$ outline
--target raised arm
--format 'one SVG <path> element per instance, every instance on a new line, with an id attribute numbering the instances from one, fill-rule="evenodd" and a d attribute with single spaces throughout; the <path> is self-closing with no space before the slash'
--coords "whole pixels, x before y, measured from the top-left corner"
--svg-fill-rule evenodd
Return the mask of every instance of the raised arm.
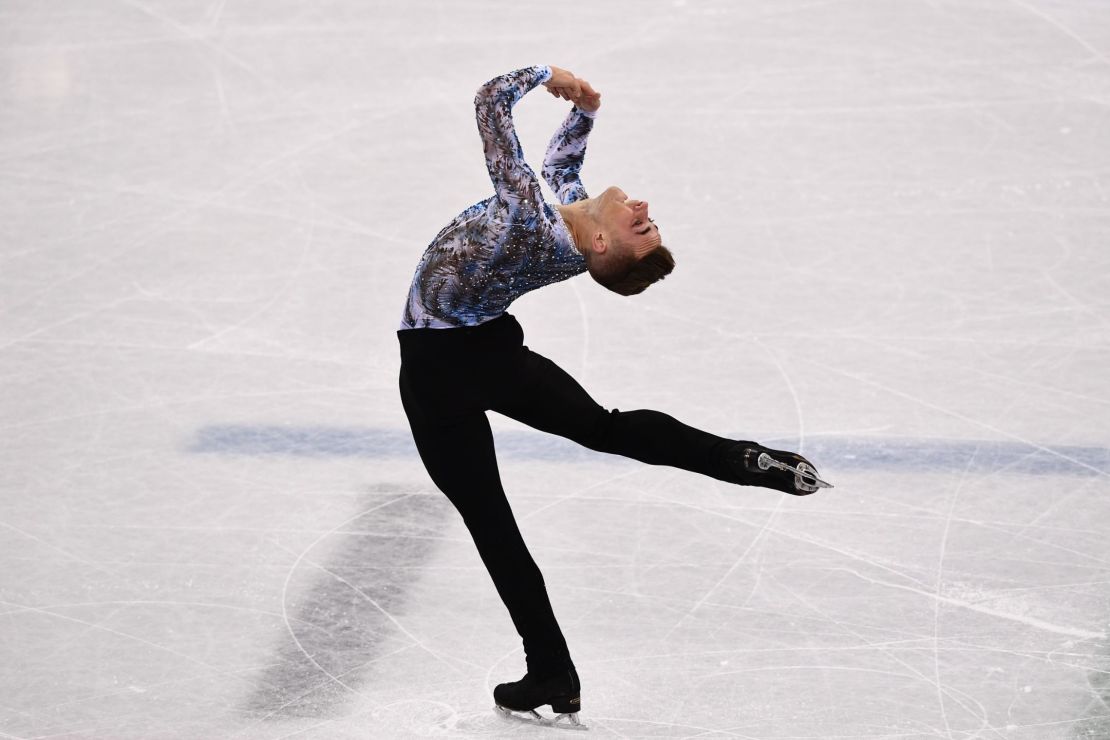
<path id="1" fill-rule="evenodd" d="M 542 170 L 542 175 L 562 204 L 568 204 L 588 197 L 579 175 L 584 159 L 588 135 L 592 129 L 596 111 L 587 111 L 575 106 L 552 137 L 547 149 Z"/>
<path id="2" fill-rule="evenodd" d="M 545 179 L 563 204 L 569 204 L 588 197 L 579 177 L 585 153 L 586 141 L 593 125 L 593 120 L 601 104 L 601 95 L 586 81 L 554 67 L 556 75 L 546 86 L 552 94 L 575 103 L 575 105 L 549 143 L 542 172 Z"/>
<path id="3" fill-rule="evenodd" d="M 553 70 L 546 66 L 535 66 L 514 71 L 489 80 L 478 89 L 474 101 L 478 128 L 483 144 L 488 172 L 498 197 L 510 203 L 542 203 L 542 197 L 535 174 L 524 160 L 523 153 L 512 119 L 512 107 L 528 92 L 551 78 Z"/>

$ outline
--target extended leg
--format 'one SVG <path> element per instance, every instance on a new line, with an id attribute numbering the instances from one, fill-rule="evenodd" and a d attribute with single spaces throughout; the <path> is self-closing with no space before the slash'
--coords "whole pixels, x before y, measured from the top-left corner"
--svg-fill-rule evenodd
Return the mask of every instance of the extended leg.
<path id="1" fill-rule="evenodd" d="M 793 472 L 758 465 L 759 455 L 766 453 L 768 459 L 795 466 L 803 464 L 816 473 L 809 461 L 795 453 L 769 449 L 753 442 L 737 441 L 717 436 L 689 426 L 664 413 L 652 410 L 605 411 L 570 375 L 546 358 L 523 347 L 514 362 L 513 370 L 493 409 L 537 429 L 568 438 L 594 450 L 621 455 L 650 464 L 671 466 L 706 475 L 727 482 L 768 487 L 795 495 L 805 495 L 818 489 L 806 484 Z M 751 465 L 745 463 L 750 458 L 754 461 Z"/>
<path id="2" fill-rule="evenodd" d="M 568 374 L 548 359 L 525 348 L 514 368 L 514 382 L 506 385 L 506 392 L 492 409 L 539 430 L 565 437 L 594 450 L 621 455 L 650 464 L 676 467 L 730 482 L 739 482 L 726 461 L 726 454 L 736 441 L 714 435 L 689 426 L 664 413 L 652 410 L 621 411 L 604 409 Z"/>

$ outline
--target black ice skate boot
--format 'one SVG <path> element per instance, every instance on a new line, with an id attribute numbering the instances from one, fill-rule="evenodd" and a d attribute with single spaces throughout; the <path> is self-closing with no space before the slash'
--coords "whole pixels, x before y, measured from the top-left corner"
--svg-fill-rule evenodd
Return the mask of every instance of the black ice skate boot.
<path id="1" fill-rule="evenodd" d="M 496 709 L 503 717 L 540 725 L 561 727 L 569 729 L 587 729 L 579 721 L 577 714 L 580 710 L 580 683 L 576 670 L 572 667 L 550 676 L 538 678 L 529 673 L 519 681 L 497 685 L 494 691 Z M 534 710 L 542 705 L 549 705 L 556 714 L 554 718 L 545 718 Z"/>
<path id="2" fill-rule="evenodd" d="M 766 487 L 800 496 L 812 494 L 821 488 L 833 487 L 818 477 L 816 469 L 807 459 L 796 453 L 770 449 L 754 442 L 740 441 L 727 451 L 726 458 L 731 469 L 740 484 Z"/>

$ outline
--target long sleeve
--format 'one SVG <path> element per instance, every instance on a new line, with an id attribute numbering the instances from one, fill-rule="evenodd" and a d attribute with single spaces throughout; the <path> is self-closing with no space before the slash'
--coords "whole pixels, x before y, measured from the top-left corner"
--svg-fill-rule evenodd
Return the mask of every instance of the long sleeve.
<path id="1" fill-rule="evenodd" d="M 552 76 L 549 67 L 531 67 L 494 78 L 480 88 L 475 97 L 477 121 L 495 194 L 465 209 L 443 228 L 428 245 L 417 267 L 402 316 L 401 329 L 433 328 L 444 329 L 478 325 L 502 315 L 513 301 L 530 291 L 586 272 L 585 260 L 555 207 L 543 201 L 539 180 L 524 160 L 512 117 L 512 107 L 523 95 Z"/>
<path id="2" fill-rule="evenodd" d="M 542 205 L 542 197 L 536 175 L 524 160 L 523 152 L 512 119 L 512 107 L 528 92 L 549 79 L 553 73 L 548 66 L 537 66 L 517 70 L 492 79 L 480 87 L 474 99 L 478 129 L 483 143 L 487 168 L 498 198 L 509 204 L 533 203 Z"/>
<path id="3" fill-rule="evenodd" d="M 548 146 L 542 170 L 543 177 L 562 203 L 569 204 L 588 197 L 579 175 L 584 159 L 588 135 L 592 129 L 595 114 L 584 111 L 575 106 L 555 133 Z"/>

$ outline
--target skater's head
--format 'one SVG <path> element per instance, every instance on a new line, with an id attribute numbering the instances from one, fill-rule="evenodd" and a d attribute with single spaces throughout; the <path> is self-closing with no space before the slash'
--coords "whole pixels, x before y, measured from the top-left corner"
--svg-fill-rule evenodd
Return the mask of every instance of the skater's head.
<path id="1" fill-rule="evenodd" d="M 648 202 L 630 199 L 624 191 L 617 187 L 610 187 L 591 200 L 589 211 L 592 222 L 588 231 L 587 244 L 579 244 L 586 258 L 587 266 L 592 277 L 603 286 L 622 295 L 638 294 L 673 270 L 675 262 L 671 253 L 662 243 L 658 228 L 650 217 Z"/>

